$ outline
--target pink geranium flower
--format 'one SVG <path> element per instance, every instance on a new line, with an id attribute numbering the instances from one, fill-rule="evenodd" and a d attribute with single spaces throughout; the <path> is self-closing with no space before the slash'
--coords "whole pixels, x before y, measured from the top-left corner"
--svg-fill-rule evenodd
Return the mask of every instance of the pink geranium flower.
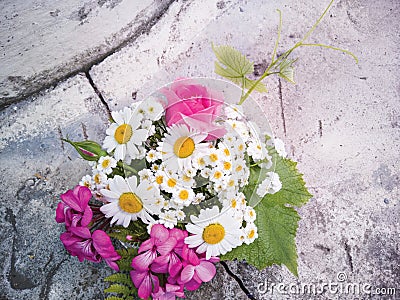
<path id="1" fill-rule="evenodd" d="M 216 273 L 216 269 L 214 264 L 210 261 L 202 257 L 198 265 L 193 265 L 189 264 L 184 267 L 181 273 L 180 281 L 185 284 L 186 289 L 191 290 L 196 290 L 200 286 L 202 282 L 208 282 L 212 280 Z"/>
<path id="2" fill-rule="evenodd" d="M 133 258 L 132 263 L 132 268 L 143 271 L 149 269 L 150 263 L 151 265 L 158 255 L 166 255 L 170 253 L 175 246 L 177 242 L 174 237 L 170 237 L 169 230 L 160 224 L 156 224 L 152 226 L 149 239 L 143 242 L 140 246 L 138 251 L 139 255 Z"/>
<path id="3" fill-rule="evenodd" d="M 121 258 L 114 248 L 108 235 L 103 230 L 95 230 L 92 235 L 90 231 L 87 227 L 70 227 L 67 231 L 61 234 L 60 238 L 66 249 L 72 256 L 77 256 L 81 262 L 85 259 L 95 262 L 100 262 L 103 258 L 110 267 L 117 271 L 119 270 L 118 265 L 114 262 Z"/>
<path id="4" fill-rule="evenodd" d="M 77 185 L 73 190 L 69 190 L 65 193 L 60 196 L 63 201 L 58 204 L 56 211 L 56 222 L 61 223 L 65 223 L 66 228 L 82 226 L 85 227 L 91 222 L 93 214 L 91 209 L 88 204 L 92 196 L 91 190 L 86 187 Z"/>
<path id="5" fill-rule="evenodd" d="M 178 285 L 174 285 L 167 283 L 165 287 L 165 288 L 160 287 L 157 293 L 152 293 L 153 300 L 175 300 L 177 296 L 178 297 L 181 298 L 185 298 L 185 296 L 183 291 L 183 287 Z"/>
<path id="6" fill-rule="evenodd" d="M 138 294 L 140 298 L 145 299 L 146 299 L 150 296 L 152 292 L 157 293 L 159 289 L 159 281 L 157 277 L 153 274 L 152 274 L 150 270 L 146 270 L 142 271 L 138 270 L 133 270 L 129 272 L 133 283 L 138 290 Z"/>
<path id="7" fill-rule="evenodd" d="M 170 88 L 164 88 L 161 92 L 166 96 L 168 104 L 167 105 L 165 115 L 167 126 L 171 126 L 175 124 L 184 124 L 190 128 L 194 128 L 197 132 L 208 133 L 206 141 L 209 141 L 217 139 L 223 136 L 226 132 L 225 128 L 218 126 L 215 122 L 217 118 L 221 116 L 221 109 L 224 102 L 223 94 L 220 92 L 212 90 L 204 86 L 197 84 L 190 80 L 177 80 L 172 84 Z"/>

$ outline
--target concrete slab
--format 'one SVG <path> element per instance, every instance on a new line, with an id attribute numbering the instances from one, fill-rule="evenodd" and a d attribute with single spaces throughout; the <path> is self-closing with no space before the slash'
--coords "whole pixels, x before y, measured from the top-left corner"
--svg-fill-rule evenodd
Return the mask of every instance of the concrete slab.
<path id="1" fill-rule="evenodd" d="M 128 41 L 147 31 L 157 19 L 161 17 L 171 1 L 157 1 L 149 0 L 139 1 L 117 0 L 96 0 L 82 1 L 75 0 L 69 1 L 2 1 L 0 5 L 1 14 L 0 19 L 0 106 L 23 98 L 60 80 L 87 69 L 94 63 L 99 61 Z"/>
<path id="2" fill-rule="evenodd" d="M 68 255 L 59 239 L 62 227 L 55 223 L 55 210 L 60 194 L 80 180 L 87 170 L 87 164 L 78 158 L 73 148 L 63 143 L 59 138 L 68 136 L 73 140 L 89 138 L 94 139 L 102 139 L 104 132 L 104 125 L 107 121 L 107 112 L 83 74 L 77 76 L 59 85 L 56 89 L 47 91 L 43 95 L 19 103 L 2 111 L 0 119 L 1 137 L 1 164 L 0 171 L 3 175 L 0 185 L 1 192 L 0 199 L 0 263 L 1 267 L 0 290 L 0 299 L 84 299 L 102 299 L 101 293 L 104 288 L 102 278 L 111 272 L 102 265 L 81 264 L 78 260 Z"/>
<path id="3" fill-rule="evenodd" d="M 299 279 L 294 278 L 287 269 L 275 266 L 260 272 L 244 263 L 230 262 L 230 267 L 258 299 L 328 299 L 379 298 L 376 288 L 397 288 L 396 295 L 385 298 L 396 299 L 399 291 L 400 176 L 399 169 L 400 107 L 397 45 L 400 41 L 400 4 L 393 0 L 375 1 L 338 1 L 312 37 L 312 41 L 336 45 L 353 51 L 360 59 L 359 66 L 342 53 L 314 48 L 304 48 L 293 53 L 300 58 L 296 65 L 296 86 L 276 79 L 266 80 L 269 94 L 254 96 L 266 113 L 276 134 L 286 142 L 288 154 L 297 161 L 314 196 L 310 203 L 299 210 L 302 217 L 297 238 L 299 258 Z M 0 184 L 1 257 L 0 299 L 102 299 L 103 278 L 108 269 L 89 263 L 81 264 L 66 255 L 58 239 L 61 228 L 53 221 L 58 195 L 75 184 L 85 172 L 85 163 L 78 159 L 73 150 L 60 143 L 60 134 L 78 138 L 87 137 L 101 141 L 104 135 L 107 112 L 84 75 L 79 75 L 42 94 L 9 107 L 0 113 L 1 141 L 1 172 L 8 175 Z M 230 44 L 242 51 L 257 64 L 256 73 L 265 68 L 272 51 L 278 20 L 276 8 L 283 10 L 284 22 L 280 51 L 295 43 L 312 24 L 328 3 L 302 3 L 295 1 L 271 1 L 265 4 L 260 1 L 180 1 L 172 3 L 164 16 L 144 35 L 129 43 L 90 70 L 89 74 L 110 108 L 117 109 L 129 103 L 133 93 L 138 100 L 178 76 L 215 76 L 213 72 L 213 55 L 209 43 Z M 212 282 L 187 295 L 188 299 L 247 299 L 236 283 L 219 267 L 219 273 Z M 370 285 L 373 295 L 319 289 L 328 283 Z M 312 285 L 318 289 L 316 294 L 295 291 L 303 285 Z M 283 294 L 271 287 L 279 285 L 291 289 L 292 293 Z"/>

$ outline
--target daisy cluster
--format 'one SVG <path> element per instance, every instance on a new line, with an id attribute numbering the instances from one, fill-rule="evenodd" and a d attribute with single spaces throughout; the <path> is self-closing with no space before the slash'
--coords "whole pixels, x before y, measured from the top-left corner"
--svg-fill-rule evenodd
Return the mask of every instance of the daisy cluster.
<path id="1" fill-rule="evenodd" d="M 164 98 L 147 100 L 111 113 L 113 121 L 106 131 L 106 136 L 101 147 L 103 152 L 96 153 L 92 148 L 87 148 L 79 144 L 92 166 L 92 173 L 83 177 L 79 184 L 89 189 L 93 197 L 102 204 L 92 208 L 98 212 L 97 218 L 90 223 L 92 230 L 99 230 L 95 222 L 99 222 L 102 230 L 120 226 L 128 229 L 136 222 L 143 223 L 151 237 L 146 240 L 133 240 L 139 248 L 139 255 L 133 261 L 132 281 L 145 299 L 151 294 L 154 299 L 167 293 L 167 286 L 160 286 L 156 278 L 156 273 L 164 273 L 176 295 L 183 293 L 183 288 L 189 289 L 211 279 L 216 272 L 207 273 L 205 281 L 199 270 L 199 277 L 188 277 L 187 270 L 192 272 L 216 261 L 218 257 L 243 244 L 250 244 L 257 239 L 256 212 L 246 197 L 251 182 L 253 194 L 260 198 L 278 192 L 282 186 L 279 176 L 273 169 L 273 159 L 268 149 L 274 149 L 279 155 L 286 156 L 283 143 L 260 131 L 256 124 L 247 120 L 240 105 L 227 105 L 220 94 L 200 85 L 178 83 L 163 91 Z M 252 168 L 265 170 L 259 182 L 249 181 Z M 191 254 L 191 260 L 182 253 L 182 246 L 185 253 L 196 253 L 198 258 Z M 163 242 L 156 236 L 162 233 Z M 63 243 L 68 245 L 64 234 Z M 176 259 L 168 264 L 168 259 Z M 69 251 L 73 256 L 77 252 Z M 149 282 L 155 289 L 149 288 Z"/>

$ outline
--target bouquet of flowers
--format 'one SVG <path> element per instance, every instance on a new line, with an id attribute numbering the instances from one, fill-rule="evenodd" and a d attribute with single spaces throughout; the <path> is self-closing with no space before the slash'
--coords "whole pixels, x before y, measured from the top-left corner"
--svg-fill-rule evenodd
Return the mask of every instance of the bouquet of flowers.
<path id="1" fill-rule="evenodd" d="M 185 297 L 184 292 L 198 289 L 203 282 L 209 282 L 216 274 L 215 263 L 225 260 L 240 259 L 261 269 L 274 264 L 283 264 L 297 276 L 297 258 L 295 238 L 299 217 L 295 209 L 311 199 L 301 175 L 296 168 L 296 163 L 287 158 L 282 141 L 274 137 L 256 102 L 248 97 L 253 90 L 263 92 L 267 89 L 261 81 L 269 75 L 276 74 L 289 81 L 293 81 L 293 60 L 288 58 L 295 47 L 308 45 L 303 40 L 292 48 L 276 58 L 276 44 L 270 66 L 258 80 L 247 78 L 253 71 L 253 64 L 243 54 L 228 46 L 212 46 L 217 58 L 215 72 L 241 86 L 220 80 L 200 78 L 196 79 L 180 79 L 160 89 L 142 101 L 135 102 L 119 111 L 111 111 L 111 121 L 102 144 L 91 141 L 74 142 L 65 138 L 92 167 L 92 173 L 85 176 L 74 189 L 62 194 L 56 212 L 56 222 L 65 224 L 65 231 L 59 236 L 67 251 L 81 261 L 86 260 L 98 263 L 104 260 L 116 273 L 106 278 L 111 284 L 104 292 L 113 294 L 107 299 L 126 299 L 132 297 L 160 299 L 172 299 Z M 248 105 L 242 105 L 246 99 L 253 102 Z"/>

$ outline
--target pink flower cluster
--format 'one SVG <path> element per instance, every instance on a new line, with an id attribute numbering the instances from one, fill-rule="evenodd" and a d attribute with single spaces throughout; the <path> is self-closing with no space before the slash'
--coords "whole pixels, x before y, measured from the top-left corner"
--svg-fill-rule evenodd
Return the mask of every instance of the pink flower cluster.
<path id="1" fill-rule="evenodd" d="M 164 300 L 176 299 L 175 297 L 184 297 L 184 288 L 191 291 L 197 289 L 204 282 L 210 281 L 216 274 L 215 262 L 219 261 L 219 258 L 213 257 L 209 260 L 205 259 L 204 255 L 197 254 L 194 249 L 189 248 L 183 241 L 188 235 L 187 231 L 175 228 L 169 229 L 160 224 L 156 224 L 151 227 L 150 238 L 142 243 L 138 251 L 139 255 L 133 258 L 132 263 L 133 270 L 130 272 L 131 278 L 138 291 L 139 298 L 146 299 L 151 295 L 153 299 Z M 164 274 L 167 283 L 163 287 L 160 283 L 157 274 Z"/>
<path id="2" fill-rule="evenodd" d="M 103 258 L 110 267 L 117 271 L 119 270 L 118 266 L 115 261 L 121 258 L 112 245 L 110 237 L 103 230 L 96 230 L 92 233 L 88 227 L 92 220 L 93 212 L 89 205 L 89 201 L 93 195 L 87 187 L 77 185 L 75 188 L 61 195 L 62 201 L 58 204 L 56 212 L 56 222 L 61 223 L 65 223 L 66 232 L 62 233 L 60 238 L 66 249 L 72 256 L 77 256 L 80 262 L 86 259 L 95 262 L 100 262 Z"/>

